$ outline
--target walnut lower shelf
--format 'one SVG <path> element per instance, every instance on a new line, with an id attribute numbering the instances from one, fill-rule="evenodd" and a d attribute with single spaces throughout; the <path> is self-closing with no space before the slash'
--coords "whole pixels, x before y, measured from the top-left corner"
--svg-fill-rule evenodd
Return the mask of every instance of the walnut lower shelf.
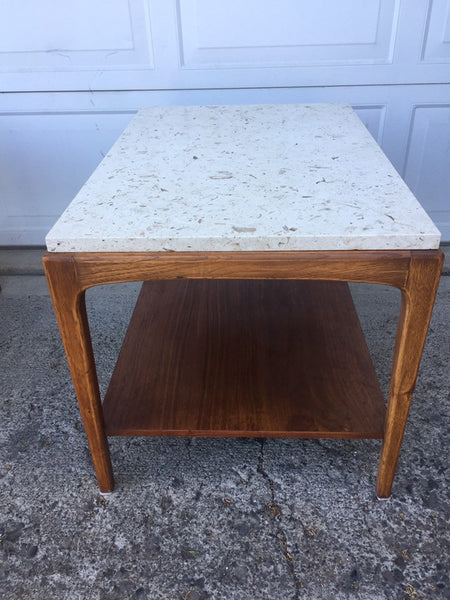
<path id="1" fill-rule="evenodd" d="M 385 405 L 347 283 L 298 281 L 176 280 L 144 283 L 103 404 L 106 435 L 296 437 L 383 438 Z"/>

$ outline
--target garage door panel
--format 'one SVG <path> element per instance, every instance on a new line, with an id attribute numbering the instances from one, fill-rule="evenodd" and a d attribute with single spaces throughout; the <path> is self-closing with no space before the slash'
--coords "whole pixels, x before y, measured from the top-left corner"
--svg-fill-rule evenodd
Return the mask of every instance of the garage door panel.
<path id="1" fill-rule="evenodd" d="M 216 68 L 280 66 L 293 65 L 297 66 L 321 63 L 349 65 L 364 63 L 386 63 L 391 61 L 392 40 L 395 35 L 398 2 L 383 0 L 368 0 L 358 4 L 350 0 L 341 0 L 338 4 L 333 0 L 318 0 L 314 3 L 285 0 L 267 0 L 262 11 L 260 0 L 249 0 L 243 3 L 238 0 L 230 0 L 225 3 L 220 0 L 180 0 L 178 5 L 180 34 L 182 42 L 182 63 L 184 68 Z"/>

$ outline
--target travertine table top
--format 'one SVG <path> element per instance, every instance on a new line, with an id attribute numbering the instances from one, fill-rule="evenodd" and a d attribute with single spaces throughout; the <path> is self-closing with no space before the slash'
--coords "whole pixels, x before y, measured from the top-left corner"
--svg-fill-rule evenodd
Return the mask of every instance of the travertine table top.
<path id="1" fill-rule="evenodd" d="M 440 233 L 351 108 L 345 104 L 284 105 L 146 108 L 139 112 L 46 237 L 48 250 L 52 252 L 210 251 L 433 249 L 439 247 Z"/>

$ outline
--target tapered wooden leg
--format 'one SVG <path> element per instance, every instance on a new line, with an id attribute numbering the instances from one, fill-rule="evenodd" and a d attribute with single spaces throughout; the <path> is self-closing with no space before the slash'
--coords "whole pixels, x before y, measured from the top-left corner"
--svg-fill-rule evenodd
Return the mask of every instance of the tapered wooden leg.
<path id="1" fill-rule="evenodd" d="M 71 258 L 63 257 L 59 260 L 47 260 L 44 256 L 44 266 L 71 374 L 99 485 L 101 492 L 113 491 L 114 482 L 107 438 L 105 434 L 102 410 L 93 352 L 85 305 L 85 291 L 81 289 L 77 279 L 76 264 Z"/>
<path id="2" fill-rule="evenodd" d="M 419 255 L 411 258 L 408 276 L 405 286 L 402 290 L 402 301 L 390 385 L 385 425 L 385 434 L 378 471 L 377 494 L 379 498 L 386 498 L 390 496 L 413 392 L 439 281 L 443 258 L 442 254 L 435 253 L 427 257 Z"/>

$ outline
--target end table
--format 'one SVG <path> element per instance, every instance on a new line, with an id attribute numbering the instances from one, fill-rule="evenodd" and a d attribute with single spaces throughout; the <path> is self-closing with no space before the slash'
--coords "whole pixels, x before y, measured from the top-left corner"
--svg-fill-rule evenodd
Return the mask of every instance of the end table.
<path id="1" fill-rule="evenodd" d="M 139 112 L 47 236 L 44 265 L 100 489 L 109 492 L 114 485 L 107 438 L 115 435 L 382 438 L 376 495 L 389 497 L 442 266 L 438 231 L 349 105 L 276 105 L 147 108 Z M 105 399 L 101 400 L 85 305 L 85 291 L 92 286 L 134 281 L 144 281 Z M 402 300 L 388 398 L 384 401 L 346 282 L 362 282 L 389 285 L 401 290 Z"/>

